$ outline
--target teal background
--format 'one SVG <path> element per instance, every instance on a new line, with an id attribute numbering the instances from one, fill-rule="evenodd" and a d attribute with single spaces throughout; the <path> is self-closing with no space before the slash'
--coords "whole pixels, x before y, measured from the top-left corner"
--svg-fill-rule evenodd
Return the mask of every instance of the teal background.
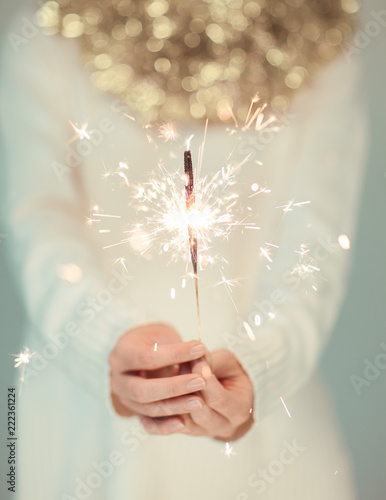
<path id="1" fill-rule="evenodd" d="M 379 35 L 372 38 L 370 42 L 363 50 L 364 67 L 363 82 L 363 92 L 368 104 L 371 129 L 371 141 L 367 164 L 367 173 L 363 188 L 362 204 L 358 222 L 358 237 L 353 249 L 354 260 L 346 298 L 334 333 L 321 362 L 321 370 L 329 389 L 345 439 L 352 456 L 361 500 L 384 500 L 386 496 L 386 370 L 357 396 L 350 382 L 350 374 L 362 375 L 365 357 L 372 360 L 381 352 L 380 343 L 386 340 L 386 223 L 386 118 L 386 26 Z M 7 387 L 14 385 L 17 374 L 10 354 L 16 353 L 22 348 L 23 308 L 18 298 L 17 292 L 9 271 L 6 253 L 7 236 L 4 227 L 0 224 L 0 440 L 1 453 L 0 458 L 0 497 L 8 499 L 5 485 L 6 463 L 5 433 L 6 429 L 6 399 Z M 386 1 L 369 1 L 363 6 L 361 14 L 363 30 L 370 18 L 370 12 L 384 10 L 386 20 Z M 21 0 L 0 5 L 0 28 L 4 36 L 8 35 L 7 22 L 9 13 Z M 4 159 L 0 144 L 0 168 L 4 170 Z M 1 200 L 4 194 L 0 191 Z"/>

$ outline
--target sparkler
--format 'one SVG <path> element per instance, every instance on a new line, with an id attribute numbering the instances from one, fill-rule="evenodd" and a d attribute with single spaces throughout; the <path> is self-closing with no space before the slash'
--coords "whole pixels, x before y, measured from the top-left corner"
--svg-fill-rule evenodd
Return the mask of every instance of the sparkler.
<path id="1" fill-rule="evenodd" d="M 197 168 L 193 169 L 192 157 L 189 137 L 184 153 L 184 174 L 180 170 L 171 172 L 163 160 L 158 161 L 158 174 L 154 173 L 145 183 L 136 184 L 125 175 L 129 167 L 121 161 L 118 170 L 109 171 L 105 168 L 104 179 L 118 175 L 122 178 L 131 200 L 129 204 L 138 215 L 143 214 L 145 221 L 137 221 L 133 226 L 132 219 L 128 221 L 129 228 L 118 235 L 119 239 L 102 247 L 106 249 L 129 244 L 135 252 L 150 258 L 148 251 L 156 243 L 161 253 L 168 253 L 172 260 L 176 261 L 187 258 L 187 265 L 191 266 L 195 287 L 199 339 L 201 340 L 201 326 L 199 300 L 198 269 L 217 262 L 228 263 L 224 255 L 213 253 L 215 239 L 227 239 L 232 231 L 237 228 L 250 229 L 261 229 L 254 222 L 250 222 L 255 215 L 246 198 L 270 194 L 271 190 L 264 182 L 251 181 L 249 194 L 246 193 L 245 184 L 241 184 L 241 191 L 238 187 L 237 177 L 244 165 L 251 162 L 252 158 L 248 155 L 241 160 L 233 160 L 234 149 L 230 151 L 223 165 L 212 175 L 201 175 L 203 156 L 207 133 L 208 122 L 206 122 L 203 141 L 198 151 Z M 282 127 L 280 121 L 275 117 L 265 117 L 266 106 L 260 102 L 260 98 L 257 94 L 252 100 L 245 123 L 241 124 L 234 120 L 235 126 L 224 129 L 226 134 L 234 137 L 232 144 L 242 144 L 246 133 L 254 130 L 258 135 L 262 130 L 274 133 Z M 173 123 L 169 122 L 161 125 L 148 124 L 144 128 L 149 144 L 157 150 L 159 138 L 165 143 L 178 144 L 179 135 Z M 99 228 L 112 219 L 121 217 L 118 215 L 103 214 L 98 210 L 93 210 L 87 222 L 88 226 L 98 224 L 98 233 L 109 231 Z M 274 261 L 273 250 L 278 247 L 270 242 L 260 247 L 261 257 L 266 260 L 266 267 L 270 270 Z M 283 211 L 283 217 L 294 210 L 310 203 L 310 201 L 290 202 L 274 207 Z M 232 297 L 231 281 L 223 275 L 220 284 L 224 286 L 237 312 L 237 305 Z M 308 275 L 319 270 L 309 266 L 291 270 L 295 273 L 306 271 Z M 170 297 L 173 301 L 176 297 L 176 288 L 170 288 Z M 178 156 L 172 150 L 169 156 L 174 159 Z M 257 316 L 256 325 L 260 324 L 261 319 Z M 244 196 L 244 202 L 240 202 L 240 196 Z M 248 331 L 251 341 L 254 336 Z M 184 277 L 183 287 L 187 284 Z M 78 133 L 83 130 L 78 127 Z"/>
<path id="2" fill-rule="evenodd" d="M 193 172 L 193 166 L 192 161 L 191 152 L 189 149 L 184 152 L 184 162 L 185 184 L 185 191 L 186 207 L 188 215 L 190 215 L 195 207 L 194 179 Z M 193 275 L 195 286 L 196 301 L 198 322 L 199 339 L 201 342 L 201 327 L 199 303 L 198 285 L 197 266 L 197 255 L 198 249 L 197 236 L 197 232 L 189 222 L 188 225 L 189 244 L 191 261 L 193 268 Z"/>

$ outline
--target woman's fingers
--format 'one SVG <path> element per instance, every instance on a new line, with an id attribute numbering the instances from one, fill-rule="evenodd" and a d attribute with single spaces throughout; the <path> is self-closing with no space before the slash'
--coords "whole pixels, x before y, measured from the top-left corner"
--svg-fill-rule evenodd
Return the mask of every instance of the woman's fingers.
<path id="1" fill-rule="evenodd" d="M 205 429 L 206 433 L 211 436 L 221 438 L 225 436 L 233 434 L 233 427 L 228 419 L 211 408 L 205 403 L 202 408 L 194 412 L 191 412 L 190 416 L 193 422 L 203 429 Z"/>
<path id="2" fill-rule="evenodd" d="M 230 384 L 231 377 L 237 377 L 237 373 L 243 377 L 241 366 L 238 370 L 232 360 L 226 354 L 222 360 L 215 361 L 215 355 L 213 358 L 213 370 L 217 369 L 221 373 L 222 377 L 220 381 L 204 359 L 199 360 L 193 363 L 192 373 L 201 374 L 206 382 L 205 388 L 201 392 L 203 398 L 206 406 L 228 422 L 234 425 L 241 425 L 249 416 L 249 404 L 244 395 L 239 392 L 237 382 L 234 386 L 235 390 L 232 390 L 232 381 Z M 192 418 L 202 426 L 204 421 L 199 422 L 200 415 L 197 412 Z M 226 374 L 230 374 L 226 383 L 225 380 Z M 215 421 L 220 421 L 217 417 Z M 221 365 L 221 369 L 217 368 Z"/>
<path id="3" fill-rule="evenodd" d="M 194 374 L 187 374 L 171 377 L 149 379 L 133 375 L 125 375 L 121 374 L 111 379 L 111 390 L 123 400 L 132 400 L 135 402 L 143 404 L 173 398 L 202 390 L 205 386 L 205 381 L 201 376 Z"/>
<path id="4" fill-rule="evenodd" d="M 142 424 L 145 429 L 149 434 L 164 435 L 168 435 L 183 431 L 184 425 L 181 418 L 177 417 L 168 417 L 161 419 L 152 418 L 144 416 L 139 416 L 140 420 Z"/>
<path id="5" fill-rule="evenodd" d="M 132 400 L 128 400 L 122 399 L 121 402 L 127 407 L 132 409 L 135 414 L 146 416 L 154 418 L 193 413 L 202 409 L 203 405 L 202 399 L 196 396 L 182 396 L 167 400 L 159 401 L 151 403 L 141 404 Z"/>
<path id="6" fill-rule="evenodd" d="M 229 379 L 236 377 L 240 374 L 240 370 L 241 368 L 239 363 L 235 357 L 230 351 L 224 349 L 213 351 L 211 358 L 211 367 L 213 372 L 219 380 L 224 378 Z"/>
<path id="7" fill-rule="evenodd" d="M 193 341 L 185 343 L 163 344 L 140 345 L 131 343 L 128 337 L 127 342 L 121 342 L 118 348 L 114 349 L 110 356 L 110 365 L 117 371 L 122 372 L 144 370 L 150 371 L 173 365 L 192 361 L 201 357 L 207 352 L 206 348 L 203 344 Z"/>

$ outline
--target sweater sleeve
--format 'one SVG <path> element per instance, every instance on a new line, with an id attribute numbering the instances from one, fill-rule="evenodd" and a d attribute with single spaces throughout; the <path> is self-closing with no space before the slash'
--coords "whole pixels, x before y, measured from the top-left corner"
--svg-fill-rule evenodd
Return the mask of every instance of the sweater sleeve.
<path id="1" fill-rule="evenodd" d="M 108 354 L 116 338 L 131 326 L 130 314 L 122 300 L 122 290 L 128 286 L 128 277 L 120 271 L 109 269 L 98 246 L 86 230 L 84 218 L 89 204 L 80 173 L 81 165 L 69 169 L 66 146 L 74 134 L 68 122 L 68 112 L 84 99 L 84 85 L 80 77 L 81 73 L 73 69 L 78 57 L 73 41 L 37 34 L 17 50 L 5 39 L 2 44 L 1 93 L 1 130 L 5 153 L 3 174 L 7 192 L 4 215 L 10 237 L 10 250 L 16 278 L 19 284 L 38 351 L 28 367 L 25 375 L 34 374 L 34 365 L 54 363 L 80 384 L 99 397 L 104 396 Z M 69 172 L 63 177 L 57 176 L 58 168 L 66 168 Z M 78 91 L 69 97 L 68 81 Z"/>
<path id="2" fill-rule="evenodd" d="M 307 90 L 301 93 L 287 118 L 288 126 L 271 144 L 265 158 L 265 167 L 270 170 L 271 205 L 261 211 L 263 254 L 254 269 L 255 277 L 252 299 L 243 315 L 244 321 L 236 335 L 231 336 L 228 346 L 237 356 L 253 382 L 255 393 L 255 413 L 257 422 L 262 420 L 305 384 L 315 369 L 322 350 L 332 330 L 343 299 L 349 268 L 350 252 L 344 249 L 346 240 L 338 237 L 345 234 L 353 241 L 366 153 L 367 135 L 366 115 L 360 93 L 360 69 L 358 61 L 348 63 L 341 57 L 325 69 Z M 264 248 L 270 253 L 267 260 Z"/>

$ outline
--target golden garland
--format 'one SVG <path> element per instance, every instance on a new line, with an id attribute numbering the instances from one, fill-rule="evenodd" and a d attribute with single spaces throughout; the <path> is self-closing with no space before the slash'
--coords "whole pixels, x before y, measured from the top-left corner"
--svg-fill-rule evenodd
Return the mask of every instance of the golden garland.
<path id="1" fill-rule="evenodd" d="M 285 111 L 294 92 L 310 79 L 318 68 L 334 58 L 352 35 L 353 27 L 352 14 L 359 8 L 355 0 L 146 0 L 58 0 L 46 2 L 38 13 L 38 21 L 48 34 L 61 33 L 64 37 L 79 38 L 82 43 L 85 67 L 90 72 L 92 82 L 99 88 L 117 95 L 146 120 L 180 120 L 193 119 L 230 120 L 231 109 L 239 119 L 245 118 L 251 99 L 256 93 L 275 110 Z"/>

